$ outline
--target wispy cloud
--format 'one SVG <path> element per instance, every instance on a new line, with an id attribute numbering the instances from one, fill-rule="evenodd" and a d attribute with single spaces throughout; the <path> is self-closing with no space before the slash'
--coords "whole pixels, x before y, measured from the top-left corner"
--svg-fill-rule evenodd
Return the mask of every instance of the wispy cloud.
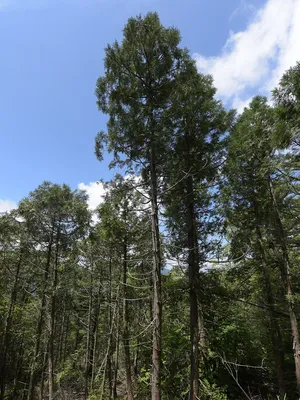
<path id="1" fill-rule="evenodd" d="M 87 193 L 88 197 L 88 206 L 91 211 L 93 211 L 103 202 L 105 194 L 105 190 L 102 183 L 100 182 L 90 182 L 89 184 L 81 183 L 78 184 L 78 189 L 83 190 Z"/>
<path id="2" fill-rule="evenodd" d="M 10 210 L 17 208 L 17 206 L 16 202 L 9 200 L 0 199 L 0 213 L 12 211 Z"/>
<path id="3" fill-rule="evenodd" d="M 237 17 L 241 15 L 248 15 L 249 17 L 255 13 L 257 11 L 255 6 L 251 3 L 245 0 L 241 0 L 239 5 L 232 13 L 229 19 L 231 21 L 235 19 Z"/>
<path id="4" fill-rule="evenodd" d="M 257 10 L 245 30 L 236 33 L 230 32 L 228 38 L 219 55 L 211 57 L 206 57 L 199 54 L 194 55 L 199 70 L 213 75 L 219 96 L 229 105 L 241 109 L 246 105 L 254 92 L 268 94 L 278 82 L 284 71 L 297 62 L 300 58 L 300 0 L 268 0 L 263 7 Z"/>

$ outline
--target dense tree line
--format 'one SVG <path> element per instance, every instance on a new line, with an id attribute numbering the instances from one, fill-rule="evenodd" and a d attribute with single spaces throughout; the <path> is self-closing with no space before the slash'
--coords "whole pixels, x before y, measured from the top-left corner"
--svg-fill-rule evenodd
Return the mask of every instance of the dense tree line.
<path id="1" fill-rule="evenodd" d="M 0 400 L 71 399 L 99 400 L 112 399 L 190 400 L 205 399 L 298 399 L 300 394 L 300 348 L 299 325 L 300 311 L 299 238 L 300 180 L 299 140 L 300 126 L 300 63 L 284 74 L 269 103 L 266 97 L 256 96 L 241 114 L 227 109 L 217 99 L 212 77 L 199 73 L 188 51 L 180 47 L 180 33 L 176 28 L 163 28 L 156 13 L 150 13 L 143 17 L 131 18 L 125 27 L 123 40 L 107 46 L 105 53 L 105 73 L 96 83 L 97 104 L 101 112 L 108 115 L 107 131 L 98 133 L 95 142 L 95 152 L 100 162 L 107 151 L 113 154 L 111 167 L 118 166 L 124 172 L 105 184 L 105 197 L 94 213 L 88 209 L 86 193 L 46 181 L 20 202 L 16 210 L 0 215 Z"/>

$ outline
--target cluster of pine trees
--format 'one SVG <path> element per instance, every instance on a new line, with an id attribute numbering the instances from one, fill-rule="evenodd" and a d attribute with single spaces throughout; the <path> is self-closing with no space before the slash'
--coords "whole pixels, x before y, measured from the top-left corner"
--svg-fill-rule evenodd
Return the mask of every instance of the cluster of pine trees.
<path id="1" fill-rule="evenodd" d="M 263 97 L 257 96 L 241 114 L 226 110 L 216 98 L 212 77 L 199 73 L 187 50 L 180 47 L 180 34 L 176 28 L 163 28 L 156 13 L 130 19 L 124 29 L 123 41 L 106 47 L 105 75 L 97 80 L 96 93 L 99 110 L 108 115 L 107 132 L 100 132 L 96 138 L 95 152 L 100 161 L 105 150 L 112 153 L 112 167 L 119 166 L 125 172 L 105 184 L 105 197 L 94 214 L 88 210 L 86 193 L 46 181 L 20 202 L 17 209 L 0 216 L 0 400 L 72 399 L 97 400 L 124 399 L 155 400 L 298 399 L 300 392 L 300 343 L 298 323 L 300 316 L 300 220 L 299 216 L 300 204 L 300 63 L 287 71 L 274 91 L 272 105 Z"/>

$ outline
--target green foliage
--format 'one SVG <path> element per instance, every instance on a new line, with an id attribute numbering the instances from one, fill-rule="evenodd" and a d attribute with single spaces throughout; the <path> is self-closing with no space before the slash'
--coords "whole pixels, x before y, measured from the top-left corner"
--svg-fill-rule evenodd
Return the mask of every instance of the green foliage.
<path id="1" fill-rule="evenodd" d="M 131 383 L 135 400 L 145 400 L 151 397 L 153 327 L 157 320 L 152 300 L 154 281 L 161 271 L 154 268 L 159 257 L 174 265 L 169 274 L 162 276 L 162 296 L 157 299 L 163 308 L 161 342 L 161 400 L 188 400 L 191 396 L 191 380 L 199 384 L 197 398 L 204 400 L 274 399 L 283 400 L 298 400 L 295 378 L 295 364 L 300 307 L 299 250 L 300 239 L 299 192 L 300 63 L 287 71 L 273 93 L 274 107 L 263 96 L 256 96 L 241 115 L 226 110 L 216 96 L 213 78 L 199 73 L 187 50 L 180 48 L 180 34 L 177 28 L 164 28 L 155 12 L 129 19 L 125 27 L 123 40 L 107 46 L 105 53 L 105 71 L 96 84 L 97 103 L 101 112 L 108 115 L 107 132 L 97 133 L 94 152 L 101 161 L 106 150 L 113 153 L 112 166 L 126 167 L 127 176 L 116 175 L 113 180 L 104 184 L 105 194 L 93 220 L 87 205 L 87 195 L 68 186 L 45 182 L 23 199 L 16 210 L 0 215 L 0 400 L 27 400 L 62 398 L 100 400 L 117 398 L 127 400 Z M 191 366 L 197 369 L 193 376 Z"/>
<path id="2" fill-rule="evenodd" d="M 219 400 L 228 400 L 228 398 L 224 390 L 218 388 L 216 384 L 210 384 L 205 378 L 201 383 L 203 393 L 204 394 L 200 397 L 204 399 Z"/>
<path id="3" fill-rule="evenodd" d="M 96 138 L 96 155 L 101 158 L 104 146 L 115 155 L 112 165 L 118 164 L 122 165 L 126 164 L 130 167 L 134 164 L 139 167 L 147 168 L 150 162 L 150 149 L 155 155 L 155 162 L 159 165 L 164 162 L 164 157 L 169 145 L 171 130 L 169 129 L 171 122 L 168 110 L 168 106 L 177 83 L 177 76 L 189 73 L 191 67 L 195 69 L 189 58 L 186 51 L 179 48 L 180 37 L 178 29 L 163 27 L 156 13 L 149 13 L 144 17 L 130 18 L 124 29 L 124 37 L 121 44 L 116 42 L 106 47 L 105 68 L 105 76 L 98 79 L 96 89 L 99 109 L 110 116 L 106 134 L 102 132 Z"/>
<path id="4" fill-rule="evenodd" d="M 275 102 L 277 115 L 276 136 L 276 144 L 282 148 L 286 148 L 293 143 L 294 140 L 298 142 L 300 130 L 300 61 L 297 64 L 286 71 L 281 79 L 277 88 L 273 92 L 273 98 Z"/>

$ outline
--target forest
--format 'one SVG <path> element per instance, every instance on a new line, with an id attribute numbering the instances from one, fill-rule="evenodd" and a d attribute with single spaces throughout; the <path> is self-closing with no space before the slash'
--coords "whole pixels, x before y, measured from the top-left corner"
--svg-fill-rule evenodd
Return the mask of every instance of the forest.
<path id="1" fill-rule="evenodd" d="M 181 47 L 180 31 L 173 27 L 163 27 L 156 12 L 129 19 L 124 28 L 122 41 L 109 44 L 105 50 L 104 73 L 96 82 L 95 99 L 100 112 L 107 115 L 107 128 L 95 136 L 95 156 L 101 161 L 110 153 L 112 169 L 123 171 L 104 183 L 105 195 L 95 212 L 89 211 L 86 192 L 46 181 L 20 201 L 17 208 L 0 216 L 0 400 L 181 400 L 263 400 L 297 400 L 300 395 L 300 268 L 300 66 L 300 62 L 285 72 L 270 98 L 256 96 L 241 113 L 226 108 L 217 98 L 212 76 L 199 73 L 188 49 Z"/>

